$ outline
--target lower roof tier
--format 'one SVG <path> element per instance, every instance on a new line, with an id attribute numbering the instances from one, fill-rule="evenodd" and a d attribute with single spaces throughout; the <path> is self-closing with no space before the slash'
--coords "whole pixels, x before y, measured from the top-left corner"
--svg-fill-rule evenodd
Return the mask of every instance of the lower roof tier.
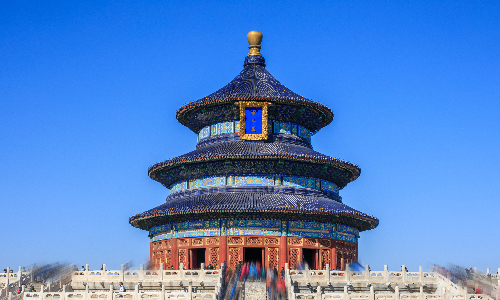
<path id="1" fill-rule="evenodd" d="M 372 229 L 376 227 L 379 221 L 376 217 L 358 211 L 346 205 L 318 193 L 301 194 L 297 193 L 279 193 L 279 189 L 267 190 L 260 192 L 251 192 L 243 193 L 228 189 L 222 189 L 215 193 L 209 193 L 207 189 L 200 189 L 199 193 L 187 193 L 183 196 L 177 194 L 172 197 L 168 197 L 166 203 L 130 218 L 129 223 L 135 227 L 147 230 L 154 226 L 172 222 L 217 218 L 233 219 L 253 217 L 262 218 L 270 218 L 288 220 L 313 220 L 343 224 L 354 227 L 361 231 Z M 206 194 L 203 190 L 207 190 Z"/>

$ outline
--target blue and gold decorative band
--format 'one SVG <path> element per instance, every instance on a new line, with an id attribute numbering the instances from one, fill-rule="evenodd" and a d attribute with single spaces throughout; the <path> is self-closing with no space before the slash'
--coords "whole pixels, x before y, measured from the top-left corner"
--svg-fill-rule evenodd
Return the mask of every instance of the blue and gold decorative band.
<path id="1" fill-rule="evenodd" d="M 307 129 L 300 125 L 288 122 L 284 122 L 276 121 L 269 120 L 268 124 L 269 133 L 275 133 L 288 134 L 298 136 L 307 140 L 310 142 L 312 133 Z M 198 136 L 198 141 L 205 138 L 212 136 L 231 133 L 240 133 L 240 121 L 230 121 L 228 122 L 223 122 L 214 124 L 203 128 L 199 131 Z"/>
<path id="2" fill-rule="evenodd" d="M 276 175 L 223 175 L 200 178 L 187 180 L 175 183 L 170 188 L 170 192 L 172 193 L 188 189 L 207 187 L 223 186 L 227 185 L 246 186 L 264 185 L 265 186 L 275 185 L 310 188 L 330 192 L 338 195 L 339 191 L 339 187 L 334 183 L 320 179 L 315 178 L 274 174 Z"/>
<path id="3" fill-rule="evenodd" d="M 221 236 L 284 236 L 305 237 L 334 239 L 352 242 L 358 242 L 359 230 L 356 228 L 342 224 L 308 221 L 286 221 L 270 219 L 245 219 L 243 220 L 205 220 L 170 223 L 152 227 L 149 233 L 152 241 L 156 241 L 175 238 L 196 237 Z"/>

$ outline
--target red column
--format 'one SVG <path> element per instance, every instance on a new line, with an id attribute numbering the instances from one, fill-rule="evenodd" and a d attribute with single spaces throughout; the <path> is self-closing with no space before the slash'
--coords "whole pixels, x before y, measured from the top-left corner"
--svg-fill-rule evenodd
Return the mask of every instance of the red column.
<path id="1" fill-rule="evenodd" d="M 177 243 L 179 242 L 175 238 L 171 240 L 172 250 L 172 264 L 174 267 L 174 269 L 179 269 L 179 259 Z"/>
<path id="2" fill-rule="evenodd" d="M 337 265 L 337 257 L 336 242 L 335 240 L 331 240 L 332 244 L 331 249 L 331 262 L 330 269 L 334 270 L 338 270 Z"/>
<path id="3" fill-rule="evenodd" d="M 288 253 L 287 240 L 287 236 L 280 236 L 279 258 L 279 269 L 280 271 L 282 267 L 285 267 L 285 263 L 288 263 Z"/>
<path id="4" fill-rule="evenodd" d="M 226 264 L 229 264 L 228 252 L 227 237 L 228 236 L 220 236 L 219 239 L 219 263 L 218 261 L 219 266 L 223 263 L 221 262 L 226 262 Z"/>

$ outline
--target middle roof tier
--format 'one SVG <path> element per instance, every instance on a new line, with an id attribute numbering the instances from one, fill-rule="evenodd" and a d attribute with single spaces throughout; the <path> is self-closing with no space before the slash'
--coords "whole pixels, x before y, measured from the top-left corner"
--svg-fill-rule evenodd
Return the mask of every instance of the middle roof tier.
<path id="1" fill-rule="evenodd" d="M 357 165 L 319 153 L 310 148 L 296 143 L 287 139 L 272 138 L 267 141 L 220 140 L 214 143 L 206 145 L 188 153 L 156 164 L 150 167 L 148 171 L 150 177 L 168 187 L 177 182 L 183 180 L 215 175 L 238 174 L 279 174 L 312 177 L 329 181 L 334 183 L 341 189 L 350 182 L 358 178 L 361 170 Z M 278 133 L 277 137 L 282 136 Z"/>

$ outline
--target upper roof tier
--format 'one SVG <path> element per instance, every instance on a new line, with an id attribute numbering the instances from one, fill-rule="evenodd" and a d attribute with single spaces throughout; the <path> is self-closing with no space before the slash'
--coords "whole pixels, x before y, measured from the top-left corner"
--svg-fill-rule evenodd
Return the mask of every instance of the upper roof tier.
<path id="1" fill-rule="evenodd" d="M 244 69 L 229 83 L 217 91 L 201 99 L 182 106 L 177 112 L 176 116 L 179 122 L 197 133 L 204 127 L 215 123 L 239 119 L 239 110 L 235 103 L 242 100 L 247 101 L 259 101 L 272 103 L 269 109 L 269 119 L 279 121 L 290 122 L 301 125 L 314 132 L 331 123 L 334 115 L 329 108 L 321 104 L 305 98 L 293 92 L 278 81 L 266 70 L 265 60 L 259 52 L 262 36 L 261 32 L 250 32 L 248 36 L 250 52 L 244 62 Z"/>

